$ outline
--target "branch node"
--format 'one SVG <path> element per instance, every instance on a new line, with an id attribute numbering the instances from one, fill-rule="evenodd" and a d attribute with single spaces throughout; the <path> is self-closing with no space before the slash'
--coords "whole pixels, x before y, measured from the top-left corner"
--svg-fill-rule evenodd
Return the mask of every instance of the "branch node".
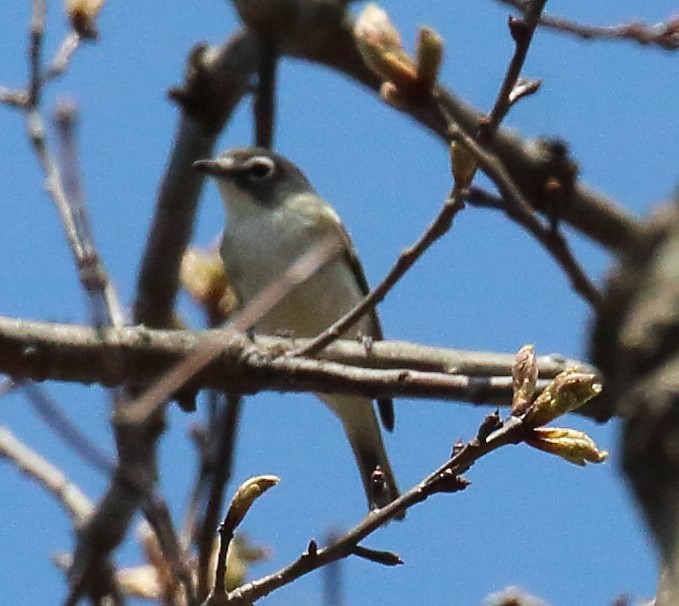
<path id="1" fill-rule="evenodd" d="M 502 427 L 502 421 L 499 414 L 499 409 L 496 408 L 495 411 L 485 417 L 478 430 L 476 438 L 480 443 L 484 443 L 491 434 Z"/>
<path id="2" fill-rule="evenodd" d="M 517 18 L 509 15 L 508 20 L 508 25 L 510 33 L 517 46 L 521 46 L 528 43 L 532 34 L 532 30 L 525 20 L 522 18 Z"/>

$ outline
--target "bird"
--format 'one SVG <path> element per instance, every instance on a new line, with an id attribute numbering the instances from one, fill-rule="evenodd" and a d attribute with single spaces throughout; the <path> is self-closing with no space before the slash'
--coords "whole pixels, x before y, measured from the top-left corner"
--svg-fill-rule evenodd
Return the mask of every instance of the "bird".
<path id="1" fill-rule="evenodd" d="M 294 289 L 266 315 L 257 321 L 254 332 L 260 334 L 283 334 L 298 338 L 314 337 L 354 307 L 369 290 L 365 275 L 347 232 L 334 208 L 320 196 L 300 169 L 285 157 L 266 148 L 244 147 L 225 152 L 214 158 L 194 161 L 195 169 L 214 178 L 226 208 L 227 220 L 221 243 L 220 251 L 226 274 L 243 307 L 309 248 L 329 234 L 336 234 L 344 244 L 342 252 L 303 283 Z M 372 400 L 363 396 L 332 393 L 316 394 L 340 420 L 356 461 L 370 509 L 383 507 L 399 496 L 399 491 L 385 447 Z M 348 337 L 382 339 L 382 331 L 376 312 L 372 310 L 347 332 Z M 392 399 L 379 398 L 377 404 L 383 427 L 389 431 L 393 430 L 395 418 Z"/>

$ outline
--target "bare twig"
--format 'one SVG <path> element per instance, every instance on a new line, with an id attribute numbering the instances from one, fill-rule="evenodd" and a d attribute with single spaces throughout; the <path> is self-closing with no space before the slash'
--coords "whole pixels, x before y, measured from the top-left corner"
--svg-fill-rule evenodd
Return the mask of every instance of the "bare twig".
<path id="1" fill-rule="evenodd" d="M 72 449 L 93 467 L 106 474 L 110 474 L 114 467 L 113 462 L 103 451 L 80 431 L 60 409 L 57 405 L 41 387 L 32 381 L 23 381 L 19 383 L 19 387 L 39 415 L 52 430 Z"/>
<path id="2" fill-rule="evenodd" d="M 262 147 L 273 148 L 276 102 L 276 79 L 278 59 L 278 53 L 274 43 L 270 38 L 262 41 L 262 50 L 259 63 L 257 87 L 254 99 L 254 114 L 255 136 L 256 145 Z"/>
<path id="3" fill-rule="evenodd" d="M 396 554 L 392 552 L 370 549 L 356 544 L 351 553 L 354 555 L 375 563 L 378 563 L 385 566 L 395 566 L 404 564 L 401 558 Z"/>
<path id="4" fill-rule="evenodd" d="M 595 309 L 601 305 L 601 293 L 592 283 L 583 268 L 580 266 L 562 235 L 550 225 L 544 225 L 537 217 L 501 163 L 493 156 L 485 151 L 470 137 L 453 126 L 450 131 L 451 138 L 461 142 L 473 155 L 481 168 L 490 176 L 501 192 L 504 201 L 503 210 L 517 222 L 533 234 L 559 264 L 569 278 L 574 289 Z M 470 204 L 474 198 L 469 198 Z"/>
<path id="5" fill-rule="evenodd" d="M 89 226 L 79 174 L 77 148 L 75 135 L 75 109 L 73 105 L 63 105 L 57 110 L 56 121 L 61 149 L 60 159 L 63 166 L 59 167 L 48 146 L 43 117 L 40 111 L 40 103 L 45 82 L 51 77 L 49 72 L 45 78 L 42 74 L 42 54 L 46 12 L 46 0 L 33 0 L 28 52 L 29 62 L 29 81 L 26 91 L 1 91 L 2 101 L 25 110 L 28 135 L 43 172 L 47 189 L 57 209 L 84 290 L 89 296 L 93 321 L 98 326 L 111 323 L 117 326 L 123 325 L 123 315 L 121 306 L 93 244 L 92 231 Z M 75 50 L 78 40 L 77 33 L 66 36 L 58 56 L 57 70 L 60 74 L 67 68 L 69 58 Z"/>
<path id="6" fill-rule="evenodd" d="M 93 511 L 93 505 L 87 496 L 74 484 L 67 479 L 63 472 L 18 439 L 5 427 L 0 426 L 0 454 L 13 462 L 17 468 L 35 480 L 49 491 L 64 508 L 77 525 L 81 524 Z"/>
<path id="7" fill-rule="evenodd" d="M 400 254 L 396 262 L 380 284 L 369 292 L 359 304 L 316 337 L 309 343 L 299 348 L 293 355 L 300 356 L 307 356 L 316 354 L 344 333 L 379 303 L 431 245 L 435 242 L 449 230 L 456 214 L 463 209 L 462 194 L 460 190 L 454 189 L 443 205 L 438 215 L 416 242 Z"/>
<path id="8" fill-rule="evenodd" d="M 77 124 L 76 107 L 71 103 L 61 103 L 56 110 L 54 119 L 58 136 L 59 148 L 60 170 L 54 179 L 60 178 L 62 184 L 59 189 L 63 192 L 63 200 L 60 196 L 59 207 L 63 217 L 64 224 L 73 230 L 72 236 L 73 250 L 82 286 L 89 295 L 92 315 L 95 326 L 109 325 L 120 326 L 124 325 L 124 312 L 95 245 L 79 171 L 79 161 L 75 131 Z"/>
<path id="9" fill-rule="evenodd" d="M 98 294 L 101 290 L 93 291 L 85 275 L 84 268 L 89 267 L 90 257 L 89 252 L 90 248 L 89 244 L 83 241 L 79 232 L 73 206 L 66 193 L 60 171 L 47 145 L 44 123 L 42 117 L 37 109 L 30 109 L 28 117 L 28 127 L 30 139 L 45 176 L 46 187 L 51 196 L 61 220 L 65 236 L 68 243 L 84 289 L 90 298 L 93 321 L 98 325 L 102 324 L 99 311 Z"/>
<path id="10" fill-rule="evenodd" d="M 211 481 L 208 497 L 205 506 L 205 511 L 197 538 L 199 554 L 198 577 L 198 599 L 203 599 L 208 595 L 209 568 L 213 546 L 214 536 L 222 510 L 225 487 L 231 475 L 237 428 L 242 406 L 242 398 L 238 395 L 229 393 L 219 418 L 209 435 L 212 448 L 208 445 L 209 451 L 218 450 L 214 455 L 211 451 L 208 456 L 212 455 L 211 466 L 209 477 Z"/>
<path id="11" fill-rule="evenodd" d="M 342 606 L 346 603 L 344 587 L 344 567 L 341 559 L 324 567 L 322 582 L 323 586 L 322 593 L 322 606 Z M 340 534 L 333 532 L 327 538 L 327 543 L 333 543 L 339 538 Z"/>
<path id="12" fill-rule="evenodd" d="M 46 0 L 33 0 L 30 28 L 28 56 L 29 60 L 29 77 L 27 107 L 29 109 L 34 109 L 39 105 L 42 91 L 42 76 L 41 78 L 43 37 L 45 26 L 46 8 Z"/>
<path id="13" fill-rule="evenodd" d="M 520 76 L 534 33 L 547 0 L 531 0 L 526 7 L 523 19 L 519 20 L 509 17 L 509 28 L 515 43 L 515 51 L 508 67 L 494 106 L 487 118 L 482 124 L 481 136 L 487 141 L 491 140 L 512 105 L 512 95 Z"/>
<path id="14" fill-rule="evenodd" d="M 195 603 L 195 595 L 191 569 L 177 538 L 169 510 L 165 501 L 154 494 L 150 499 L 144 501 L 143 510 L 149 525 L 153 530 L 160 546 L 165 563 L 171 572 L 168 581 L 170 594 L 175 595 L 176 585 L 180 584 L 184 587 L 189 603 Z"/>
<path id="15" fill-rule="evenodd" d="M 675 16 L 670 17 L 664 21 L 652 25 L 637 21 L 611 26 L 595 26 L 579 23 L 551 15 L 543 14 L 540 20 L 540 26 L 571 34 L 586 40 L 598 39 L 603 40 L 628 40 L 644 45 L 656 46 L 669 51 L 679 49 L 679 17 Z M 501 3 L 512 6 L 523 12 L 529 4 L 529 0 L 496 0 Z"/>
<path id="16" fill-rule="evenodd" d="M 27 91 L 23 90 L 16 90 L 0 87 L 0 103 L 21 110 L 25 110 L 29 100 Z"/>
<path id="17" fill-rule="evenodd" d="M 356 526 L 326 548 L 310 551 L 302 555 L 294 562 L 281 570 L 240 587 L 228 594 L 226 603 L 235 606 L 251 603 L 288 584 L 316 569 L 353 554 L 360 542 L 397 515 L 438 492 L 447 492 L 456 481 L 460 490 L 466 483 L 458 477 L 467 470 L 479 459 L 505 445 L 519 443 L 529 436 L 531 429 L 523 425 L 520 419 L 512 417 L 485 442 L 472 441 L 459 448 L 450 459 L 422 481 L 384 508 L 372 511 Z"/>
<path id="18" fill-rule="evenodd" d="M 61 75 L 67 70 L 72 58 L 82 43 L 82 38 L 76 31 L 70 31 L 63 40 L 51 64 L 48 68 L 45 75 L 45 81 L 56 78 Z"/>

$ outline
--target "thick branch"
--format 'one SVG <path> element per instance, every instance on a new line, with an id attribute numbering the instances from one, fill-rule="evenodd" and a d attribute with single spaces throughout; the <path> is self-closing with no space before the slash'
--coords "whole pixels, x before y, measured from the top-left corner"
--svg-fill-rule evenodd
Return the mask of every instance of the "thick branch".
<path id="1" fill-rule="evenodd" d="M 221 350 L 221 354 L 191 381 L 192 387 L 209 388 L 250 393 L 267 390 L 308 392 L 331 391 L 363 394 L 370 397 L 389 396 L 454 400 L 480 404 L 510 404 L 514 355 L 444 349 L 393 341 L 374 342 L 368 351 L 363 344 L 351 341 L 338 341 L 327 347 L 317 359 L 288 356 L 307 340 L 257 336 L 254 342 L 241 332 L 227 337 L 222 331 L 164 331 L 138 327 L 98 330 L 82 326 L 41 323 L 0 317 L 0 372 L 19 378 L 103 384 L 107 386 L 148 384 L 199 349 L 209 347 Z M 550 379 L 567 367 L 575 365 L 588 367 L 580 362 L 556 356 L 542 356 L 539 361 L 540 380 Z"/>

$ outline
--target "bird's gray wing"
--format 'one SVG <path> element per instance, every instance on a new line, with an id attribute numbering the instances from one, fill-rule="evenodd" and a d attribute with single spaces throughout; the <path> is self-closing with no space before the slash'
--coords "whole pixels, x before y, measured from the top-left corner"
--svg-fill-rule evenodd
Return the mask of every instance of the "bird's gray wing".
<path id="1" fill-rule="evenodd" d="M 365 295 L 369 293 L 370 289 L 361 263 L 354 248 L 349 235 L 345 228 L 340 223 L 341 235 L 345 242 L 344 253 L 345 258 L 354 275 L 362 294 Z M 377 401 L 380 418 L 384 427 L 388 431 L 393 431 L 395 422 L 395 416 L 393 402 L 392 398 L 378 398 Z M 380 322 L 375 307 L 369 312 L 368 317 L 370 324 L 370 336 L 375 340 L 383 340 L 383 334 Z"/>

